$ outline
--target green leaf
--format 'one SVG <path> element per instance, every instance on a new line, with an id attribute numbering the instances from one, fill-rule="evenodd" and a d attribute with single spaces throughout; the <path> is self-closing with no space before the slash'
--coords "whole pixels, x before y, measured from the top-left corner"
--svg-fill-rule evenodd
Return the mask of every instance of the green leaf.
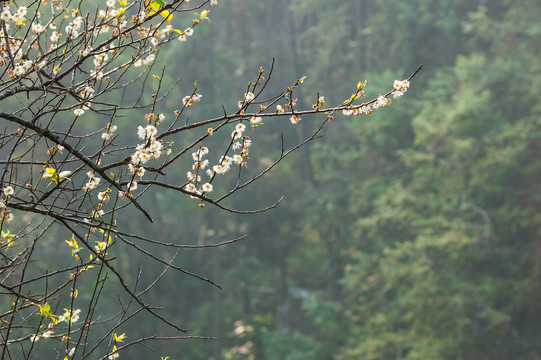
<path id="1" fill-rule="evenodd" d="M 43 304 L 45 305 L 39 305 L 40 311 L 40 315 L 45 317 L 50 317 L 52 320 L 52 313 L 50 309 L 50 305 L 47 303 Z"/>

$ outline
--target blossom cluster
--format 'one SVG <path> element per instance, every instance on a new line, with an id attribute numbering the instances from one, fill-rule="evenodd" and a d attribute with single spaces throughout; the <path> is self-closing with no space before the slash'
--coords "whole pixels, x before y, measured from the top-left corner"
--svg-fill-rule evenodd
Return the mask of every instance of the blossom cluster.
<path id="1" fill-rule="evenodd" d="M 141 58 L 136 60 L 134 64 L 135 67 L 138 67 L 151 64 L 155 59 L 155 55 L 151 53 L 149 55 L 142 59 Z"/>
<path id="2" fill-rule="evenodd" d="M 14 216 L 12 212 L 6 207 L 6 201 L 7 200 L 4 199 L 0 200 L 0 223 L 8 223 L 14 220 Z"/>
<path id="3" fill-rule="evenodd" d="M 138 126 L 137 132 L 139 139 L 144 140 L 144 142 L 136 146 L 135 152 L 131 155 L 130 162 L 128 165 L 128 169 L 132 177 L 131 181 L 127 184 L 127 192 L 121 192 L 120 196 L 131 196 L 131 192 L 137 189 L 137 183 L 134 179 L 137 177 L 142 178 L 144 175 L 146 170 L 144 166 L 146 163 L 152 159 L 159 160 L 162 154 L 163 153 L 170 154 L 171 149 L 164 150 L 164 147 L 161 141 L 156 138 L 158 131 L 156 125 L 166 117 L 162 114 L 157 115 L 153 114 L 147 114 L 145 117 L 149 122 L 153 120 L 155 125 L 149 124 L 146 127 Z"/>
<path id="4" fill-rule="evenodd" d="M 202 195 L 213 191 L 212 181 L 216 175 L 223 175 L 229 172 L 232 166 L 247 167 L 246 161 L 252 142 L 249 137 L 245 135 L 246 125 L 242 123 L 238 123 L 235 127 L 231 134 L 231 149 L 234 153 L 229 155 L 227 154 L 220 157 L 217 163 L 210 168 L 210 161 L 204 157 L 209 153 L 209 149 L 202 145 L 198 150 L 192 153 L 193 164 L 192 169 L 195 173 L 188 171 L 187 176 L 188 182 L 183 188 L 188 192 L 198 195 Z M 253 129 L 262 124 L 262 118 L 256 116 L 249 118 Z M 207 181 L 203 181 L 200 174 L 200 170 L 205 170 L 205 175 L 210 179 Z M 214 131 L 210 127 L 207 134 L 211 135 Z M 191 196 L 197 198 L 197 196 Z"/>
<path id="5" fill-rule="evenodd" d="M 103 140 L 111 140 L 114 136 L 114 132 L 118 129 L 117 125 L 113 125 L 112 123 L 108 123 L 106 126 L 106 132 L 102 133 L 101 137 L 102 137 Z"/>
<path id="6" fill-rule="evenodd" d="M 14 66 L 7 68 L 7 74 L 13 79 L 20 77 L 34 68 L 38 71 L 46 65 L 45 60 L 37 63 L 23 56 L 24 53 L 22 48 L 24 43 L 23 39 L 6 35 L 3 26 L 0 30 L 0 36 L 3 40 L 2 46 L 0 48 L 0 65 L 11 64 Z M 0 19 L 4 21 L 5 29 L 9 32 L 11 27 L 11 23 L 15 23 L 16 27 L 23 25 L 26 18 L 27 8 L 22 6 L 12 14 L 9 7 L 4 7 L 4 9 L 0 15 Z M 31 28 L 33 32 L 40 32 L 42 31 L 40 27 L 33 24 Z"/>
<path id="7" fill-rule="evenodd" d="M 188 38 L 189 37 L 193 35 L 194 31 L 192 28 L 187 28 L 180 36 L 179 34 L 178 40 L 182 42 L 186 41 Z"/>
<path id="8" fill-rule="evenodd" d="M 191 169 L 197 172 L 193 173 L 189 170 L 186 175 L 187 175 L 188 183 L 183 187 L 186 191 L 194 194 L 201 195 L 204 193 L 208 193 L 213 191 L 213 185 L 209 182 L 202 183 L 201 175 L 200 177 L 199 173 L 199 169 L 204 170 L 209 164 L 209 160 L 204 158 L 209 152 L 208 148 L 202 145 L 198 150 L 192 153 L 192 158 L 194 162 Z"/>
<path id="9" fill-rule="evenodd" d="M 342 110 L 342 114 L 346 116 L 354 115 L 359 116 L 363 114 L 366 115 L 370 115 L 373 111 L 391 104 L 391 99 L 383 95 L 379 95 L 373 102 L 359 106 L 350 106 Z M 394 96 L 392 98 L 397 98 L 403 95 L 408 89 L 410 84 L 408 80 L 395 80 L 393 86 L 393 91 L 389 94 Z"/>
<path id="10" fill-rule="evenodd" d="M 80 117 L 93 105 L 98 117 L 117 107 L 110 99 L 99 101 L 98 97 L 116 89 L 127 88 L 132 82 L 121 83 L 123 72 L 131 66 L 137 67 L 151 64 L 155 61 L 157 47 L 173 40 L 185 41 L 194 34 L 195 21 L 183 31 L 175 29 L 170 24 L 172 17 L 163 1 L 139 1 L 132 5 L 126 0 L 107 0 L 88 12 L 81 5 L 61 0 L 41 0 L 30 2 L 1 1 L 0 19 L 0 65 L 6 89 L 15 88 L 14 94 L 25 86 L 32 86 L 32 91 L 42 88 L 46 99 L 54 99 L 59 93 L 62 100 L 42 107 L 29 99 L 28 113 L 55 114 L 49 122 L 34 119 L 32 124 L 56 135 L 56 114 L 65 111 L 73 114 L 72 125 L 81 123 Z M 137 127 L 138 141 L 130 148 L 129 161 L 122 162 L 121 176 L 111 173 L 112 180 L 98 167 L 103 156 L 118 151 L 110 141 L 114 140 L 118 129 L 112 116 L 105 127 L 98 132 L 87 133 L 88 139 L 103 138 L 102 148 L 95 157 L 89 156 L 96 163 L 83 171 L 78 189 L 81 201 L 86 203 L 88 197 L 93 206 L 84 220 L 91 232 L 103 229 L 104 223 L 114 227 L 114 216 L 106 220 L 101 218 L 107 213 L 100 207 L 112 199 L 112 191 L 102 179 L 111 181 L 111 185 L 127 189 L 124 193 L 128 198 L 137 187 L 136 177 L 144 177 L 146 163 L 171 152 L 159 139 L 157 126 L 166 118 L 163 114 L 148 114 L 145 118 L 149 125 Z M 42 179 L 47 179 L 46 184 L 51 191 L 39 201 L 45 202 L 54 191 L 71 191 L 71 171 L 61 171 L 67 158 L 54 162 L 52 158 L 62 153 L 63 147 L 58 144 L 48 148 Z M 13 185 L 11 176 L 6 176 L 0 190 L 0 246 L 5 247 L 4 239 L 13 239 L 5 225 L 14 220 L 9 201 L 14 197 L 20 202 L 19 193 L 29 188 L 31 197 L 42 192 L 38 188 L 34 193 L 33 184 Z M 70 325 L 80 321 L 81 309 L 70 308 L 53 316 L 48 305 L 40 314 L 51 319 L 49 329 L 38 328 L 32 335 L 26 335 L 24 339 L 34 341 L 51 337 L 67 342 L 66 355 L 70 357 L 74 355 L 76 349 L 69 346 L 70 334 L 56 336 L 52 328 L 62 321 Z M 72 237 L 72 255 L 81 265 L 78 271 L 68 276 L 73 281 L 82 272 L 92 266 L 84 263 L 79 253 L 80 248 Z M 110 245 L 110 236 L 108 241 L 97 241 L 92 251 L 102 259 Z M 114 334 L 114 350 L 109 359 L 119 358 L 116 346 L 126 336 Z M 183 100 L 185 106 L 191 106 L 202 98 L 195 93 Z M 199 187 L 202 193 L 212 192 L 213 188 L 210 180 Z M 82 153 L 86 144 L 81 140 L 68 148 L 71 154 L 76 146 Z M 120 180 L 128 171 L 132 178 L 126 186 Z M 206 18 L 207 11 L 202 11 L 197 22 Z M 82 205 L 75 212 L 74 218 L 80 218 Z M 77 297 L 77 289 L 71 289 L 71 298 Z M 124 51 L 135 52 L 130 55 L 120 56 Z M 102 84 L 114 77 L 114 84 Z M 88 241 L 92 234 L 86 233 L 84 238 Z M 94 201 L 95 194 L 100 202 L 96 205 Z M 208 165 L 203 159 L 201 169 Z M 212 0 L 211 4 L 216 5 L 218 0 Z M 18 133 L 24 133 L 23 125 Z M 88 326 L 91 318 L 82 327 Z M 101 224 L 98 228 L 97 219 Z"/>
<path id="11" fill-rule="evenodd" d="M 9 7 L 5 7 L 0 16 L 1 20 L 2 20 L 8 23 L 11 22 L 18 24 L 22 23 L 24 20 L 27 13 L 27 7 L 23 6 L 21 6 L 12 14 L 10 9 Z"/>
<path id="12" fill-rule="evenodd" d="M 88 181 L 83 188 L 83 191 L 88 192 L 96 188 L 99 184 L 101 180 L 101 178 L 94 176 L 94 172 L 92 171 L 88 171 L 87 174 L 86 174 L 89 179 Z"/>
<path id="13" fill-rule="evenodd" d="M 75 39 L 80 36 L 80 31 L 82 27 L 85 22 L 84 18 L 80 16 L 76 16 L 74 20 L 71 22 L 65 27 L 65 32 L 67 36 L 71 39 Z"/>
<path id="14" fill-rule="evenodd" d="M 400 80 L 395 80 L 393 86 L 394 90 L 393 90 L 392 94 L 394 98 L 397 98 L 401 96 L 408 90 L 410 85 L 409 80 L 405 79 L 405 80 L 398 81 Z"/>
<path id="15" fill-rule="evenodd" d="M 33 342 L 35 342 L 39 340 L 41 338 L 50 338 L 54 333 L 54 331 L 50 330 L 49 330 L 39 334 L 33 334 L 30 336 L 30 340 Z"/>
<path id="16" fill-rule="evenodd" d="M 47 302 L 43 305 L 36 305 L 40 308 L 38 314 L 40 314 L 44 317 L 50 318 L 51 320 L 47 327 L 49 329 L 41 333 L 34 334 L 30 336 L 30 341 L 35 342 L 42 338 L 50 338 L 54 333 L 54 331 L 50 329 L 63 322 L 69 324 L 73 324 L 79 321 L 81 309 L 64 309 L 64 314 L 57 316 L 52 313 L 50 305 Z M 65 334 L 62 338 L 62 341 L 69 341 L 69 337 Z"/>
<path id="17" fill-rule="evenodd" d="M 59 316 L 58 321 L 58 322 L 62 322 L 65 321 L 73 324 L 79 320 L 81 310 L 79 309 L 74 310 L 64 309 L 65 311 L 63 315 Z"/>
<path id="18" fill-rule="evenodd" d="M 150 64 L 155 60 L 155 47 L 171 39 L 173 32 L 179 33 L 178 39 L 185 42 L 194 32 L 193 26 L 182 31 L 174 28 L 170 23 L 173 16 L 168 11 L 158 12 L 167 13 L 167 25 L 162 21 L 158 21 L 158 25 L 143 26 L 155 12 L 148 8 L 143 9 L 131 18 L 131 23 L 139 25 L 131 35 L 130 19 L 125 14 L 130 5 L 127 1 L 107 0 L 107 9 L 97 9 L 94 20 L 87 15 L 83 15 L 76 9 L 71 9 L 71 18 L 66 14 L 67 10 L 59 0 L 53 0 L 51 6 L 44 6 L 33 12 L 26 6 L 14 7 L 13 2 L 4 2 L 0 16 L 4 25 L 0 30 L 0 36 L 9 46 L 3 43 L 0 49 L 0 65 L 10 64 L 5 72 L 14 80 L 28 74 L 33 70 L 40 70 L 50 65 L 49 73 L 56 75 L 61 71 L 63 59 L 51 61 L 48 57 L 55 54 L 54 50 L 77 43 L 62 42 L 63 39 L 74 40 L 91 36 L 96 37 L 112 33 L 119 38 L 119 42 L 112 42 L 105 46 L 99 46 L 96 51 L 89 45 L 94 41 L 84 41 L 85 47 L 78 52 L 84 58 L 93 56 L 94 69 L 90 69 L 90 79 L 107 80 L 105 66 L 125 47 L 120 43 L 124 40 L 140 43 L 138 54 L 133 55 L 133 65 L 137 67 Z M 208 10 L 204 10 L 197 19 L 193 20 L 194 25 L 207 18 Z M 30 35 L 27 39 L 14 35 L 18 30 Z M 163 2 L 152 2 L 159 7 L 163 6 Z M 41 0 L 42 5 L 48 5 L 49 0 Z M 36 53 L 32 56 L 29 49 L 35 49 Z M 50 9 L 51 13 L 43 14 L 39 11 L 47 12 L 46 9 Z M 29 20 L 28 14 L 33 14 Z M 4 34 L 4 28 L 8 33 Z"/>
<path id="19" fill-rule="evenodd" d="M 189 107 L 195 104 L 196 101 L 200 101 L 200 100 L 202 97 L 202 95 L 196 93 L 190 96 L 185 96 L 182 100 L 184 106 Z"/>
<path id="20" fill-rule="evenodd" d="M 0 201 L 0 224 L 3 224 L 4 222 L 8 223 L 14 220 L 14 216 L 10 210 L 6 208 L 7 199 L 3 199 L 1 200 Z M 4 188 L 3 188 L 2 192 L 5 197 L 8 198 L 11 196 L 13 196 L 15 192 L 12 186 L 8 186 Z M 2 234 L 2 238 L 5 238 L 4 234 Z"/>

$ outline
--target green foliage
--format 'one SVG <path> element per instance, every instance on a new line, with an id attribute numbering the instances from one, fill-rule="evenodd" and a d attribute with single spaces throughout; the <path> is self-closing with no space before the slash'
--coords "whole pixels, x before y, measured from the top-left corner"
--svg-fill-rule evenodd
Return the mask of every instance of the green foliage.
<path id="1" fill-rule="evenodd" d="M 309 336 L 298 333 L 282 333 L 275 331 L 269 331 L 262 334 L 262 339 L 264 346 L 266 359 L 271 360 L 322 360 L 327 358 L 327 355 L 321 343 Z"/>
<path id="2" fill-rule="evenodd" d="M 302 245 L 289 250 L 290 282 L 305 284 L 325 294 L 314 298 L 304 309 L 312 321 L 306 334 L 321 336 L 321 327 L 334 335 L 324 339 L 327 348 L 334 348 L 336 359 L 455 359 L 529 358 L 539 356 L 538 337 L 527 317 L 538 316 L 538 309 L 532 297 L 540 293 L 537 235 L 540 224 L 535 210 L 539 205 L 539 164 L 537 157 L 540 127 L 538 97 L 541 93 L 536 48 L 531 46 L 536 27 L 534 17 L 524 12 L 540 13 L 540 5 L 492 4 L 487 8 L 478 8 L 472 3 L 443 2 L 434 9 L 429 2 L 418 1 L 417 6 L 400 2 L 375 15 L 380 20 L 393 14 L 394 26 L 379 26 L 378 35 L 393 31 L 394 50 L 408 64 L 419 62 L 440 65 L 424 74 L 426 86 L 413 103 L 397 105 L 376 117 L 338 123 L 339 131 L 331 130 L 327 141 L 314 146 L 311 157 L 316 183 L 305 187 L 305 198 L 296 206 L 295 237 Z M 515 40 L 503 45 L 496 34 L 502 34 Z M 466 48 L 461 43 L 466 35 L 472 39 Z M 423 51 L 431 46 L 432 54 Z"/>

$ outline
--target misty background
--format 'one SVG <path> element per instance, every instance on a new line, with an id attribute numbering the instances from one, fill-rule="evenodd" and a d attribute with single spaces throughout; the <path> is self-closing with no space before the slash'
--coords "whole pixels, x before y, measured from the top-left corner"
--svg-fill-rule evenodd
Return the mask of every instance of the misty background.
<path id="1" fill-rule="evenodd" d="M 370 116 L 350 117 L 338 115 L 325 127 L 323 137 L 310 143 L 281 163 L 262 180 L 230 199 L 226 205 L 240 209 L 263 208 L 284 197 L 278 208 L 258 215 L 240 216 L 226 213 L 208 205 L 201 211 L 197 202 L 158 189 L 143 196 L 141 201 L 156 220 L 151 225 L 135 210 L 119 224 L 135 233 L 177 243 L 205 245 L 248 235 L 244 240 L 224 247 L 181 251 L 174 264 L 214 280 L 223 290 L 179 273 L 167 273 L 145 300 L 165 307 L 160 314 L 190 330 L 191 335 L 212 336 L 218 339 L 159 343 L 159 347 L 134 346 L 119 354 L 125 359 L 180 359 L 277 360 L 432 359 L 541 359 L 541 161 L 541 2 L 534 0 L 397 0 L 275 0 L 269 1 L 219 0 L 209 14 L 211 21 L 198 26 L 189 41 L 162 48 L 153 67 L 182 78 L 158 109 L 170 118 L 184 96 L 192 94 L 195 80 L 203 97 L 187 114 L 194 122 L 223 114 L 222 106 L 233 111 L 261 66 L 268 72 L 274 59 L 274 70 L 265 94 L 278 94 L 304 75 L 308 77 L 296 94 L 301 108 L 310 108 L 321 94 L 328 104 L 339 104 L 355 92 L 357 82 L 367 80 L 366 100 L 392 89 L 394 79 L 405 79 L 423 64 L 405 96 Z M 286 118 L 265 120 L 264 126 L 253 135 L 248 170 L 256 174 L 280 155 L 282 133 L 287 146 L 311 134 L 326 118 L 307 115 L 296 128 Z M 141 282 L 151 281 L 164 267 L 128 247 L 115 249 L 117 267 L 135 278 L 141 263 Z M 166 333 L 155 319 L 141 316 L 138 328 L 118 329 L 133 339 L 143 334 Z M 119 129 L 133 140 L 146 111 L 118 119 Z M 188 158 L 186 166 L 167 172 L 167 182 L 183 184 L 192 164 Z M 105 286 L 100 305 L 106 309 L 108 301 L 117 301 L 114 282 Z M 168 259 L 175 255 L 162 247 L 154 249 L 146 244 L 144 248 Z M 55 262 L 56 248 L 40 254 L 44 263 Z M 215 182 L 215 190 L 235 183 L 233 177 Z M 221 147 L 226 139 L 211 138 L 206 147 Z M 172 86 L 176 77 L 164 81 Z M 89 129 L 94 118 L 88 113 Z"/>

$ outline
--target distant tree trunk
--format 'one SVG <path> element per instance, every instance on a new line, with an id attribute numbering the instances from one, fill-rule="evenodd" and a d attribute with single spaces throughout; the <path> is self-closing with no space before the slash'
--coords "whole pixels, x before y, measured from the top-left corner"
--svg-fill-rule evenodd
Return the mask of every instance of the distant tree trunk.
<path id="1" fill-rule="evenodd" d="M 261 338 L 261 333 L 260 329 L 258 325 L 252 323 L 252 314 L 251 295 L 251 291 L 253 291 L 249 278 L 243 276 L 242 283 L 242 288 L 241 292 L 244 317 L 244 324 L 254 324 L 254 334 L 251 339 L 254 345 L 254 351 L 255 359 L 262 360 L 266 360 L 263 344 Z M 250 269 L 241 262 L 242 274 L 245 275 L 249 273 Z M 241 251 L 241 256 L 247 256 L 245 251 Z"/>
<path id="2" fill-rule="evenodd" d="M 289 78 L 298 78 L 304 75 L 299 72 L 301 67 L 297 51 L 297 38 L 295 26 L 291 12 L 286 10 L 285 14 L 287 31 L 289 35 L 288 39 L 289 53 L 291 55 L 289 68 L 290 74 Z M 306 144 L 299 150 L 300 156 L 301 166 L 303 177 L 312 184 L 315 182 L 309 154 L 310 144 Z M 301 121 L 301 123 L 296 127 L 298 140 L 301 141 L 306 138 L 306 127 L 305 123 Z M 282 1 L 281 8 L 286 9 L 289 2 Z"/>
<path id="3" fill-rule="evenodd" d="M 222 354 L 222 334 L 221 330 L 222 310 L 222 302 L 221 298 L 220 289 L 216 288 L 213 288 L 213 335 L 217 338 L 214 342 L 213 351 L 215 360 L 222 360 L 221 352 Z M 221 248 L 214 248 L 213 265 L 213 278 L 215 282 L 220 282 L 221 264 Z"/>
<path id="4" fill-rule="evenodd" d="M 287 268 L 286 256 L 281 256 L 279 262 L 280 260 L 280 286 L 278 299 L 277 320 L 276 322 L 277 328 L 281 328 L 286 320 L 287 322 L 286 316 L 283 312 L 283 308 L 287 300 L 288 294 Z"/>
<path id="5" fill-rule="evenodd" d="M 363 15 L 363 0 L 358 0 L 354 2 L 354 12 L 355 16 L 353 20 L 353 24 L 354 34 L 353 38 L 355 39 L 355 59 L 362 59 L 363 53 L 363 37 L 362 35 L 364 23 L 362 15 Z M 363 64 L 363 71 L 366 71 L 365 64 Z"/>

